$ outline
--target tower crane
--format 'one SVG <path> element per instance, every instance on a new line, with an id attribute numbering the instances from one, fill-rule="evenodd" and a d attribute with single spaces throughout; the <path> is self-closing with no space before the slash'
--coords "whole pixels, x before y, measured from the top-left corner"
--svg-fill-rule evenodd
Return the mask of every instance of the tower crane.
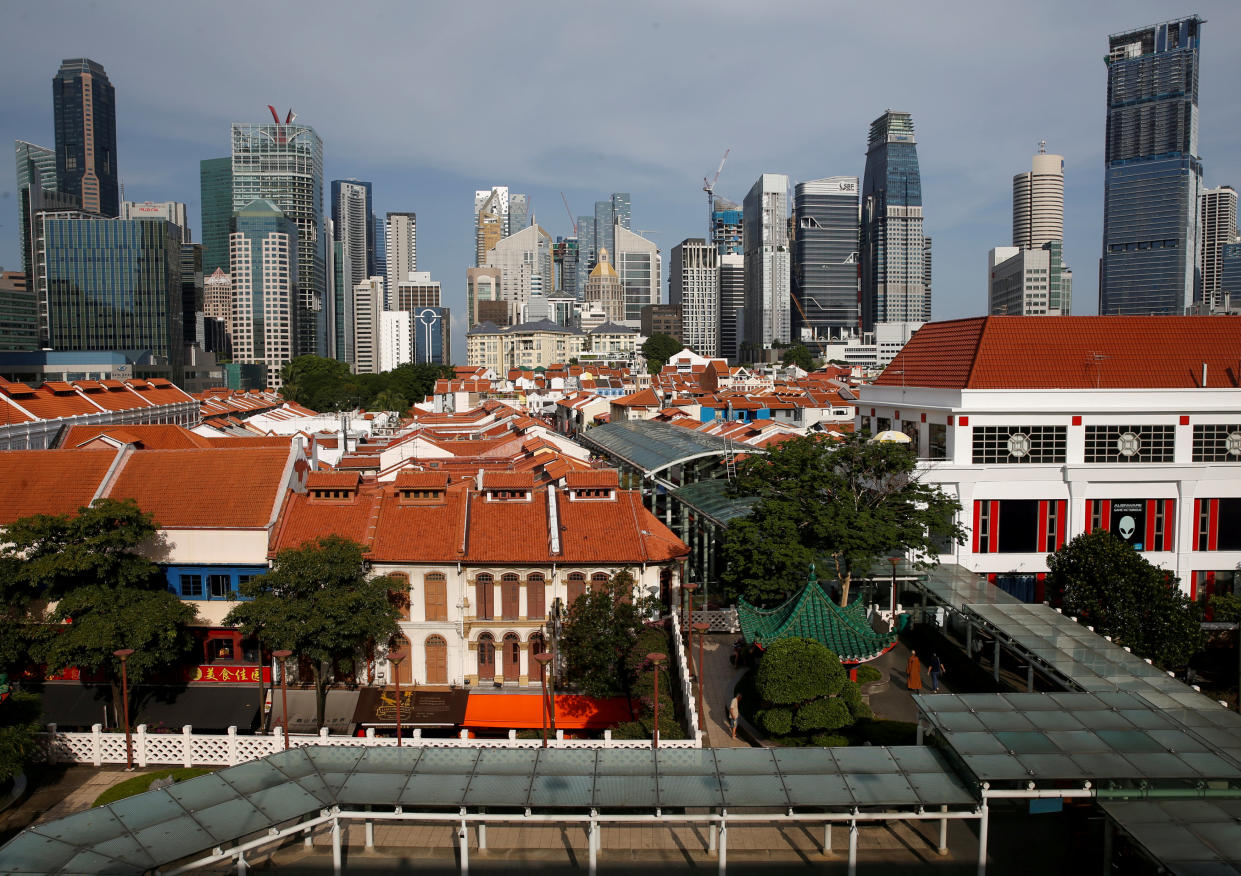
<path id="1" fill-rule="evenodd" d="M 704 176 L 704 182 L 703 191 L 706 192 L 708 199 L 708 238 L 709 240 L 712 228 L 712 217 L 714 210 L 714 197 L 715 185 L 719 178 L 728 156 L 730 152 L 730 148 L 726 148 L 720 163 L 713 178 L 709 180 Z"/>
<path id="2" fill-rule="evenodd" d="M 578 232 L 577 223 L 568 203 L 567 198 L 563 192 L 561 192 L 562 200 L 569 218 L 574 237 L 578 237 Z"/>

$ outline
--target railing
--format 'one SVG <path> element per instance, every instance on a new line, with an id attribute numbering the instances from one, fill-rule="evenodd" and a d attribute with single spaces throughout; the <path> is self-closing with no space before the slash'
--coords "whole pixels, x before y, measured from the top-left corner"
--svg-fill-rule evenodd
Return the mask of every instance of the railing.
<path id="1" fill-rule="evenodd" d="M 671 621 L 673 628 L 671 637 L 674 647 L 674 658 L 679 676 L 685 719 L 692 746 L 675 746 L 677 747 L 701 747 L 705 732 L 699 714 L 693 686 L 688 668 L 684 642 L 681 629 L 676 623 L 678 616 L 673 614 Z M 665 742 L 662 738 L 660 744 L 672 747 L 672 743 L 682 740 L 669 740 Z M 703 670 L 699 666 L 699 674 Z"/>
<path id="2" fill-rule="evenodd" d="M 737 613 L 733 606 L 726 609 L 708 610 L 693 610 L 692 615 L 692 623 L 705 622 L 709 624 L 709 632 L 738 633 L 740 629 Z M 678 616 L 683 617 L 683 611 L 678 611 Z"/>
<path id="3" fill-rule="evenodd" d="M 133 734 L 133 763 L 142 768 L 150 765 L 207 766 L 231 766 L 268 756 L 284 749 L 284 736 L 278 732 L 267 735 L 243 735 L 231 726 L 225 734 L 200 734 L 185 725 L 180 733 L 148 733 L 145 725 L 138 725 Z M 104 732 L 101 725 L 95 724 L 90 732 L 59 732 L 53 724 L 48 732 L 41 734 L 46 758 L 51 763 L 122 764 L 127 762 L 125 735 L 117 732 Z M 469 738 L 467 730 L 454 738 L 423 737 L 420 730 L 402 740 L 403 746 L 426 748 L 536 748 L 542 745 L 541 739 L 517 739 L 515 730 L 510 730 L 507 738 Z M 396 747 L 396 737 L 378 736 L 369 728 L 365 737 L 331 736 L 325 727 L 317 734 L 290 734 L 289 746 Z M 548 736 L 548 747 L 567 749 L 642 749 L 652 747 L 649 739 L 620 740 L 611 738 L 611 731 L 605 730 L 603 739 L 565 739 L 562 730 L 557 730 L 554 738 Z M 690 740 L 660 739 L 660 746 L 668 748 L 700 748 L 695 726 Z"/>

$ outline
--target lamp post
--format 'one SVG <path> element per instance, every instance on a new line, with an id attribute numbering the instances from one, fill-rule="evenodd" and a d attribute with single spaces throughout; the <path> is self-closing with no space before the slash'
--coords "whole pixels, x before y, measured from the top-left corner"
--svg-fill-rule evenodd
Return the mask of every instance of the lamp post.
<path id="1" fill-rule="evenodd" d="M 699 717 L 700 721 L 705 721 L 705 712 L 703 688 L 704 678 L 701 668 L 703 664 L 703 641 L 705 637 L 705 633 L 709 630 L 710 626 L 709 622 L 699 622 L 692 625 L 694 630 L 698 633 L 698 660 L 697 665 L 699 669 L 697 680 L 698 682 L 699 704 Z"/>
<path id="2" fill-rule="evenodd" d="M 542 747 L 547 748 L 548 715 L 549 711 L 548 704 L 549 693 L 546 681 L 547 664 L 553 659 L 548 652 L 542 652 L 533 656 L 539 664 L 540 668 L 541 698 L 542 702 Z M 554 698 L 551 705 L 554 712 Z"/>
<path id="3" fill-rule="evenodd" d="M 402 747 L 402 706 L 399 673 L 399 665 L 406 655 L 398 653 L 396 654 L 389 654 L 388 659 L 389 663 L 392 664 L 396 695 L 396 719 L 397 747 Z"/>
<path id="4" fill-rule="evenodd" d="M 114 655 L 121 660 L 122 682 L 122 700 L 126 745 L 127 771 L 133 771 L 133 763 L 132 742 L 128 701 L 127 670 L 127 659 L 134 653 L 134 649 L 127 648 L 114 651 Z"/>
<path id="5" fill-rule="evenodd" d="M 890 557 L 889 561 L 892 567 L 891 581 L 890 607 L 892 618 L 892 628 L 895 629 L 896 623 L 896 607 L 897 603 L 896 594 L 896 572 L 900 559 L 899 557 Z"/>
<path id="6" fill-rule="evenodd" d="M 273 651 L 273 656 L 280 661 L 280 675 L 282 710 L 282 719 L 284 743 L 284 749 L 289 750 L 289 739 L 286 678 L 287 674 L 287 659 L 292 655 L 292 651 L 287 649 Z"/>
<path id="7" fill-rule="evenodd" d="M 661 652 L 652 652 L 647 655 L 648 660 L 653 664 L 654 674 L 654 720 L 652 742 L 652 748 L 658 748 L 659 734 L 659 678 L 660 664 L 667 659 L 667 655 Z"/>
<path id="8" fill-rule="evenodd" d="M 692 622 L 693 606 L 693 594 L 698 589 L 698 585 L 694 583 L 686 583 L 681 587 L 687 595 L 687 609 L 685 614 L 684 623 L 687 655 L 690 666 L 690 678 L 695 677 L 696 673 L 693 658 L 693 626 Z"/>

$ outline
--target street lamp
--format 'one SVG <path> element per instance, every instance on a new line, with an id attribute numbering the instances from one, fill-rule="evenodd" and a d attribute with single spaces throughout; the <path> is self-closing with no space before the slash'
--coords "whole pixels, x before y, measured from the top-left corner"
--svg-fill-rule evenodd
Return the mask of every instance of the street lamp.
<path id="1" fill-rule="evenodd" d="M 132 771 L 134 767 L 133 763 L 132 742 L 128 701 L 127 670 L 127 659 L 134 653 L 134 649 L 127 648 L 114 651 L 114 656 L 120 659 L 122 672 L 122 700 L 126 745 L 127 771 Z"/>
<path id="2" fill-rule="evenodd" d="M 892 629 L 896 628 L 896 607 L 897 603 L 896 592 L 896 579 L 897 567 L 901 558 L 893 556 L 888 558 L 892 567 L 890 603 Z"/>
<path id="3" fill-rule="evenodd" d="M 289 750 L 289 739 L 286 677 L 287 673 L 287 659 L 292 655 L 292 651 L 287 649 L 273 651 L 273 656 L 280 661 L 280 674 L 282 709 L 282 718 L 284 742 L 284 749 Z"/>
<path id="4" fill-rule="evenodd" d="M 542 747 L 547 748 L 548 715 L 549 711 L 548 704 L 549 693 L 546 681 L 547 664 L 553 659 L 548 652 L 541 652 L 533 656 L 540 666 L 540 676 L 542 707 Z M 554 711 L 554 693 L 552 693 L 552 711 Z"/>
<path id="5" fill-rule="evenodd" d="M 406 655 L 398 653 L 388 655 L 388 663 L 392 664 L 396 695 L 396 721 L 397 747 L 402 747 L 402 707 L 399 674 L 399 665 Z"/>
<path id="6" fill-rule="evenodd" d="M 647 655 L 648 660 L 653 664 L 654 672 L 654 721 L 652 743 L 652 748 L 658 748 L 659 732 L 659 686 L 658 681 L 659 677 L 660 665 L 663 661 L 667 659 L 667 655 L 660 652 L 652 652 Z"/>
<path id="7" fill-rule="evenodd" d="M 696 675 L 693 663 L 693 637 L 692 630 L 693 594 L 698 588 L 697 584 L 687 582 L 681 586 L 686 595 L 687 607 L 683 621 L 690 670 L 689 674 L 692 679 Z"/>
<path id="8" fill-rule="evenodd" d="M 705 720 L 705 711 L 703 690 L 704 676 L 701 668 L 703 664 L 703 641 L 705 637 L 705 633 L 709 630 L 710 626 L 709 622 L 699 622 L 692 625 L 694 630 L 698 632 L 698 668 L 699 716 L 700 721 Z"/>

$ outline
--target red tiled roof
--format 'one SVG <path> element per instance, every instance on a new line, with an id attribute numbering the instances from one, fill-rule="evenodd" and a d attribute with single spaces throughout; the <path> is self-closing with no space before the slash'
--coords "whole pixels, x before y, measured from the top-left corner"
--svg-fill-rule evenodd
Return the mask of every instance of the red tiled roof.
<path id="1" fill-rule="evenodd" d="M 262 528 L 268 524 L 277 499 L 287 488 L 285 473 L 291 450 L 285 448 L 243 447 L 234 448 L 173 450 L 153 450 L 132 454 L 107 493 L 113 499 L 134 498 L 145 511 L 151 512 L 160 528 Z"/>
<path id="2" fill-rule="evenodd" d="M 634 393 L 618 398 L 612 400 L 612 404 L 624 407 L 637 406 L 658 407 L 660 403 L 659 398 L 652 389 L 647 388 Z"/>
<path id="3" fill-rule="evenodd" d="M 60 446 L 65 449 L 73 449 L 104 436 L 145 449 L 171 449 L 204 448 L 213 446 L 212 441 L 180 426 L 169 424 L 129 424 L 122 426 L 71 426 L 66 431 Z"/>
<path id="4" fill-rule="evenodd" d="M 572 471 L 565 474 L 565 484 L 567 489 L 588 488 L 619 488 L 619 482 L 618 472 L 614 469 L 594 469 L 585 471 Z"/>
<path id="5" fill-rule="evenodd" d="M 336 466 L 340 469 L 377 469 L 380 465 L 380 457 L 372 455 L 352 455 L 342 457 Z"/>
<path id="6" fill-rule="evenodd" d="M 65 514 L 89 504 L 119 452 L 115 449 L 102 450 L 83 450 L 67 453 L 57 450 L 0 451 L 0 525 L 7 524 L 19 518 L 35 514 Z"/>
<path id="7" fill-rule="evenodd" d="M 356 489 L 360 481 L 361 476 L 358 472 L 334 471 L 316 471 L 309 474 L 307 480 L 307 489 L 345 488 Z"/>
<path id="8" fill-rule="evenodd" d="M 483 477 L 483 488 L 487 490 L 500 489 L 504 490 L 533 489 L 534 485 L 534 478 L 532 473 L 526 472 L 502 471 L 491 471 L 485 473 Z"/>
<path id="9" fill-rule="evenodd" d="M 450 480 L 449 473 L 441 471 L 421 471 L 405 469 L 397 473 L 394 484 L 397 489 L 421 489 L 446 488 Z"/>
<path id="10" fill-rule="evenodd" d="M 876 385 L 979 389 L 1200 389 L 1203 363 L 1207 365 L 1207 388 L 1241 388 L 1241 319 L 1212 316 L 1086 316 L 1040 317 L 993 316 L 931 323 L 921 327 L 876 381 Z"/>

